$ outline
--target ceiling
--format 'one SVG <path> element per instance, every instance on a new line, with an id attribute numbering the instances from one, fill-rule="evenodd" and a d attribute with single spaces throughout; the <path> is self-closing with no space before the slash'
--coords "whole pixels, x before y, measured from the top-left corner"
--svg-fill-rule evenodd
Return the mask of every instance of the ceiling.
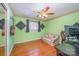
<path id="1" fill-rule="evenodd" d="M 10 7 L 13 11 L 16 16 L 20 16 L 33 18 L 36 19 L 41 19 L 36 17 L 37 14 L 32 11 L 35 9 L 37 10 L 37 12 L 42 10 L 44 7 L 49 6 L 50 8 L 50 12 L 54 12 L 55 14 L 51 16 L 50 15 L 47 19 L 53 18 L 67 14 L 71 13 L 72 12 L 79 11 L 79 3 L 13 3 L 9 4 Z"/>

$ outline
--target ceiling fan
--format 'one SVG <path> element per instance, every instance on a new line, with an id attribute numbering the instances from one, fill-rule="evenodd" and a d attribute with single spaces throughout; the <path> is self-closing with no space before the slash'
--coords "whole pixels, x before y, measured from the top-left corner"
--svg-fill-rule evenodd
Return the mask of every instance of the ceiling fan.
<path id="1" fill-rule="evenodd" d="M 38 14 L 37 15 L 36 17 L 39 17 L 43 19 L 47 18 L 49 15 L 53 15 L 55 13 L 51 12 L 48 12 L 50 8 L 51 7 L 46 6 L 48 7 L 46 7 L 40 11 L 39 12 L 35 11 L 32 11 Z"/>

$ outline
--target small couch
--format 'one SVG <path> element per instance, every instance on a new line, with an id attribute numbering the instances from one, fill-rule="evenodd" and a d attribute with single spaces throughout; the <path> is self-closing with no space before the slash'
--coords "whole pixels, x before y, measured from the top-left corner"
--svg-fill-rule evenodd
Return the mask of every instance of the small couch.
<path id="1" fill-rule="evenodd" d="M 54 46 L 58 44 L 58 36 L 53 34 L 45 34 L 42 38 L 43 41 L 52 46 Z"/>

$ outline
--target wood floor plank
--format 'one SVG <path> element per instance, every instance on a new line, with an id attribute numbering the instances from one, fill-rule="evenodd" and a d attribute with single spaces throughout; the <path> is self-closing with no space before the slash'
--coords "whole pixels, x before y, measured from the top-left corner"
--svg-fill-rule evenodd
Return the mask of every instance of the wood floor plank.
<path id="1" fill-rule="evenodd" d="M 0 56 L 4 56 L 5 54 L 5 52 L 4 47 L 0 47 Z"/>
<path id="2" fill-rule="evenodd" d="M 44 42 L 40 39 L 41 40 L 37 40 L 29 42 L 28 42 L 17 44 L 15 45 L 11 53 L 11 56 L 56 56 L 57 54 L 57 52 L 54 46 L 51 46 Z"/>

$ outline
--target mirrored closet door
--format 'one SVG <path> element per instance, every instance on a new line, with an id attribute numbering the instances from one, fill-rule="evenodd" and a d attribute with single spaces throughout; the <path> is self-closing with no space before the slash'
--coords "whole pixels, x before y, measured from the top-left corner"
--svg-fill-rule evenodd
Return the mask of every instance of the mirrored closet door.
<path id="1" fill-rule="evenodd" d="M 6 44 L 5 41 L 6 43 L 5 31 L 5 25 L 6 13 L 6 9 L 4 5 L 5 4 L 0 3 L 0 56 L 5 56 L 5 48 Z"/>

